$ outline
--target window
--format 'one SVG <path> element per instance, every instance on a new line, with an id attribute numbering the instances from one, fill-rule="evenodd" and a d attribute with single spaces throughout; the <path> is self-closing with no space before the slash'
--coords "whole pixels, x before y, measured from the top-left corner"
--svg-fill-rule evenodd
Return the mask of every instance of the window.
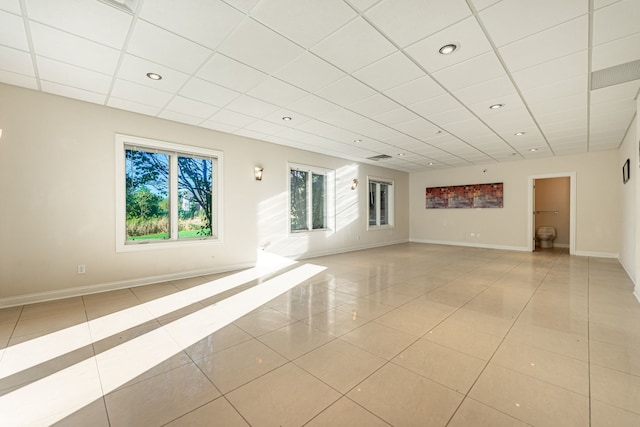
<path id="1" fill-rule="evenodd" d="M 157 247 L 168 244 L 220 240 L 220 213 L 221 187 L 219 178 L 223 154 L 217 151 L 120 135 L 116 135 L 117 196 L 116 245 L 118 251 L 135 250 L 152 246 Z M 154 245 L 141 245 L 143 242 Z"/>
<path id="2" fill-rule="evenodd" d="M 393 182 L 375 178 L 368 178 L 369 196 L 369 200 L 368 223 L 369 229 L 384 228 L 390 228 L 393 226 L 394 208 L 394 201 Z"/>
<path id="3" fill-rule="evenodd" d="M 289 170 L 289 180 L 290 230 L 294 232 L 329 229 L 329 195 L 330 191 L 328 171 L 323 169 L 300 165 L 290 165 Z"/>

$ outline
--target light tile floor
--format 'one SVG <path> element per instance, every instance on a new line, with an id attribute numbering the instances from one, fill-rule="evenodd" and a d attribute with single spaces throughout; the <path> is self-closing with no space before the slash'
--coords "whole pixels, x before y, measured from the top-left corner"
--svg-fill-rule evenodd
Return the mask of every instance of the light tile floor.
<path id="1" fill-rule="evenodd" d="M 208 276 L 0 310 L 0 426 L 29 425 L 27 414 L 39 411 L 49 417 L 42 423 L 66 426 L 413 426 L 640 426 L 640 303 L 632 296 L 633 284 L 616 260 L 569 256 L 565 249 L 527 253 L 419 244 L 405 244 L 306 260 L 299 263 L 326 266 L 326 270 L 225 326 L 216 323 L 218 310 L 230 296 L 267 284 L 258 279 L 236 289 L 180 305 L 182 293 L 234 274 Z M 178 304 L 159 316 L 137 313 L 133 321 L 123 321 L 125 315 L 167 295 L 164 301 Z M 206 308 L 214 309 L 194 327 L 181 329 L 180 322 Z M 195 342 L 188 342 L 191 332 L 201 326 L 206 333 Z M 279 278 L 281 271 L 266 278 Z"/>

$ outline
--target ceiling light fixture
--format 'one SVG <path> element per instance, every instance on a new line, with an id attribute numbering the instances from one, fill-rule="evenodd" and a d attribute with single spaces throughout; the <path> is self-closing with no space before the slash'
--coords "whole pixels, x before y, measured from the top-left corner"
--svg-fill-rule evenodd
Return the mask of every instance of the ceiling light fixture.
<path id="1" fill-rule="evenodd" d="M 489 106 L 489 109 L 498 109 L 504 107 L 504 104 L 500 104 L 500 103 L 498 104 L 494 104 Z"/>
<path id="2" fill-rule="evenodd" d="M 523 132 L 521 131 L 514 134 L 516 136 L 521 136 L 526 134 L 526 132 Z"/>
<path id="3" fill-rule="evenodd" d="M 535 152 L 539 150 L 536 148 L 532 148 L 528 150 L 531 152 Z"/>
<path id="4" fill-rule="evenodd" d="M 428 166 L 432 166 L 435 164 L 433 162 L 429 162 L 428 165 Z"/>
<path id="5" fill-rule="evenodd" d="M 156 73 L 150 72 L 145 75 L 150 79 L 155 80 L 161 80 L 162 78 L 162 76 L 161 75 Z"/>
<path id="6" fill-rule="evenodd" d="M 401 157 L 405 155 L 405 153 L 398 153 L 398 156 Z"/>
<path id="7" fill-rule="evenodd" d="M 449 44 L 447 44 L 443 46 L 438 50 L 440 54 L 444 55 L 448 55 L 453 53 L 458 49 L 458 45 L 453 43 Z"/>
<path id="8" fill-rule="evenodd" d="M 360 143 L 363 141 L 360 139 L 354 139 L 353 142 L 356 143 Z"/>
<path id="9" fill-rule="evenodd" d="M 282 117 L 282 120 L 287 121 L 291 121 L 292 119 L 292 117 L 286 116 Z"/>

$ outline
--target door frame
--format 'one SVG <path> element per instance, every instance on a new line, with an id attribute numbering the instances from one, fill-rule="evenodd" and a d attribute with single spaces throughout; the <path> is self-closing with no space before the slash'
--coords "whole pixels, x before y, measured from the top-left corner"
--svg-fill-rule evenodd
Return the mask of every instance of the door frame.
<path id="1" fill-rule="evenodd" d="M 575 246 L 576 238 L 576 172 L 568 172 L 564 173 L 559 173 L 535 175 L 529 175 L 528 180 L 528 251 L 532 253 L 535 249 L 534 236 L 533 226 L 534 228 L 534 207 L 535 203 L 533 187 L 536 179 L 558 178 L 565 177 L 569 177 L 570 181 L 570 211 L 569 215 L 570 223 L 570 228 L 569 251 L 570 255 L 575 255 L 576 250 Z"/>

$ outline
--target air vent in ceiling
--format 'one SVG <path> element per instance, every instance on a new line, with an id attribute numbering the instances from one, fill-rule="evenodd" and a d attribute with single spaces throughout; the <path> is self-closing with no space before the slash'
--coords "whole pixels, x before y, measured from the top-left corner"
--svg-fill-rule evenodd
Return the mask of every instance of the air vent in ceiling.
<path id="1" fill-rule="evenodd" d="M 640 60 L 634 61 L 599 70 L 592 72 L 591 76 L 592 80 L 591 85 L 591 89 L 594 90 L 619 84 L 635 80 L 640 79 Z"/>
<path id="2" fill-rule="evenodd" d="M 381 155 L 374 156 L 372 157 L 368 157 L 367 159 L 375 161 L 377 161 L 391 158 L 391 156 L 383 154 Z"/>

